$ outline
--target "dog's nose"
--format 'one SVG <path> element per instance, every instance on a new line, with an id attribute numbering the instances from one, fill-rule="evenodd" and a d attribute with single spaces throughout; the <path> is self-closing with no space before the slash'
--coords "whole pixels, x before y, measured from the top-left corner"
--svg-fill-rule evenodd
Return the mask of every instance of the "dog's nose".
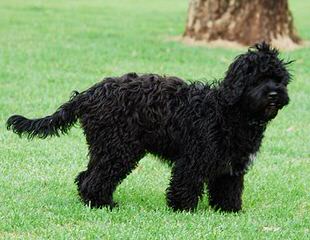
<path id="1" fill-rule="evenodd" d="M 278 93 L 274 91 L 268 93 L 268 98 L 271 99 L 275 99 L 277 97 Z"/>

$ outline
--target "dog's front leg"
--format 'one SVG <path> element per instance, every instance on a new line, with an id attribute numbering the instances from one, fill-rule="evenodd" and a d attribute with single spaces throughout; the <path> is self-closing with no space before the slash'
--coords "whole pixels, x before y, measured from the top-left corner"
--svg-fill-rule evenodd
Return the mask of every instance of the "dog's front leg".
<path id="1" fill-rule="evenodd" d="M 209 201 L 210 205 L 216 209 L 219 209 L 223 211 L 232 212 L 238 212 L 242 207 L 242 196 L 244 176 L 243 174 L 237 175 L 239 176 L 224 175 L 210 181 L 208 188 L 209 190 Z"/>
<path id="2" fill-rule="evenodd" d="M 199 198 L 201 197 L 203 193 L 204 179 L 202 175 L 199 171 L 198 164 L 194 164 L 194 166 L 189 166 L 188 161 L 178 161 L 173 168 L 172 175 L 169 188 L 167 190 L 167 202 L 168 206 L 172 208 L 175 211 L 190 211 L 194 210 L 197 206 Z"/>

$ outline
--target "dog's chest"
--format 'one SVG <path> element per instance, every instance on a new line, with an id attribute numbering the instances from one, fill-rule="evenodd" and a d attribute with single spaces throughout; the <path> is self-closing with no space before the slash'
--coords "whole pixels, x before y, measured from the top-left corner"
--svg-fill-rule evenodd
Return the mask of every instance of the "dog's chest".
<path id="1" fill-rule="evenodd" d="M 251 164 L 252 166 L 256 158 L 256 153 L 254 154 L 255 153 L 249 155 L 249 160 L 247 164 L 247 167 L 251 167 Z"/>
<path id="2" fill-rule="evenodd" d="M 231 161 L 231 159 L 228 160 L 226 166 L 222 169 L 225 170 L 221 173 L 224 174 L 228 174 L 232 176 L 238 176 L 242 174 L 245 174 L 253 164 L 256 158 L 256 154 L 251 154 L 247 157 L 243 157 L 241 161 Z"/>
<path id="3" fill-rule="evenodd" d="M 231 138 L 227 143 L 226 147 L 227 149 L 225 159 L 226 157 L 226 166 L 224 172 L 233 175 L 238 175 L 245 174 L 254 162 L 256 157 L 256 153 L 259 149 L 263 135 L 259 133 L 248 131 L 249 132 L 238 133 Z"/>

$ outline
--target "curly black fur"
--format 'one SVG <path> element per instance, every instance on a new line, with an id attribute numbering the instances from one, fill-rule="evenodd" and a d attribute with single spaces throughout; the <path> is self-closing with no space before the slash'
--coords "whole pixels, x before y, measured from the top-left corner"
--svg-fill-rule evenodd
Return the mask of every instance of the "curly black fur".
<path id="1" fill-rule="evenodd" d="M 267 123 L 276 116 L 279 109 L 288 104 L 289 100 L 286 87 L 291 77 L 286 68 L 287 63 L 278 58 L 278 52 L 265 43 L 261 43 L 235 59 L 229 68 L 223 81 L 213 85 L 198 83 L 189 84 L 176 77 L 165 77 L 153 74 L 139 76 L 132 72 L 121 77 L 107 78 L 85 91 L 74 95 L 69 102 L 65 103 L 53 114 L 44 118 L 31 120 L 21 116 L 13 116 L 8 119 L 7 126 L 19 135 L 26 134 L 31 138 L 35 136 L 43 138 L 66 132 L 79 119 L 88 143 L 90 160 L 87 169 L 79 174 L 76 179 L 78 190 L 82 200 L 93 207 L 114 206 L 113 193 L 120 182 L 134 169 L 141 158 L 148 152 L 155 154 L 171 163 L 172 167 L 172 176 L 167 192 L 167 204 L 175 210 L 193 210 L 202 196 L 205 183 L 208 187 L 210 205 L 225 211 L 237 211 L 241 209 L 241 199 L 244 177 L 252 158 L 259 149 Z"/>

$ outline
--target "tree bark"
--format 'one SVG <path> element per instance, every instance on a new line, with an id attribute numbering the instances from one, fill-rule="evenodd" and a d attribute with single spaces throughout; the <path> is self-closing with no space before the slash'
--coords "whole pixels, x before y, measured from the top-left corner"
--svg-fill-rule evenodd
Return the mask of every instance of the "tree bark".
<path id="1" fill-rule="evenodd" d="M 198 40 L 212 41 L 218 39 L 238 42 L 244 45 L 252 45 L 257 42 L 264 41 L 271 43 L 282 40 L 289 41 L 293 43 L 299 43 L 300 39 L 295 30 L 293 23 L 293 18 L 288 6 L 287 0 L 190 0 L 186 29 L 183 36 Z"/>

